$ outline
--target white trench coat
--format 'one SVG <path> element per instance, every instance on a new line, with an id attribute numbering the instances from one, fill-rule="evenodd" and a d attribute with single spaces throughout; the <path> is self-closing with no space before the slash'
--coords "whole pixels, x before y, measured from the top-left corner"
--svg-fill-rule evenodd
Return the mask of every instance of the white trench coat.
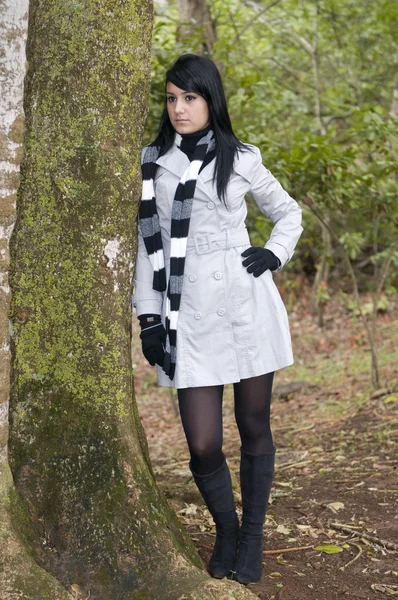
<path id="1" fill-rule="evenodd" d="M 245 195 L 250 194 L 262 212 L 274 222 L 272 233 L 265 246 L 279 258 L 282 268 L 291 258 L 301 233 L 301 209 L 263 165 L 259 148 L 250 146 L 253 151 L 238 152 L 227 190 L 227 208 L 217 195 L 216 187 L 213 183 L 214 160 L 205 167 L 198 176 L 191 217 L 177 334 L 177 357 L 175 377 L 172 381 L 158 366 L 158 384 L 164 386 L 182 388 L 226 384 L 277 370 L 293 363 L 290 334 L 286 311 L 269 269 L 256 279 L 243 267 L 241 253 L 251 245 L 245 224 L 247 212 Z M 170 234 L 172 203 L 178 183 L 189 162 L 188 158 L 175 144 L 166 154 L 157 160 L 158 167 L 155 182 L 155 192 L 163 243 L 167 277 L 169 270 Z M 140 233 L 135 276 L 133 302 L 138 314 L 160 314 L 165 323 L 165 293 L 152 290 L 153 271 Z"/>

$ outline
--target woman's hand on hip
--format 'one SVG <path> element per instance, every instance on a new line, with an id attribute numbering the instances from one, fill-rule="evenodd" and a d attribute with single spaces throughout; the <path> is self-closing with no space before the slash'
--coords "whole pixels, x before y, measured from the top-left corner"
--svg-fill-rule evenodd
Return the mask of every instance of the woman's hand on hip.
<path id="1" fill-rule="evenodd" d="M 273 252 L 263 247 L 249 247 L 240 255 L 246 258 L 242 263 L 247 269 L 248 273 L 252 273 L 254 277 L 258 277 L 267 270 L 274 271 L 279 268 L 280 262 Z"/>

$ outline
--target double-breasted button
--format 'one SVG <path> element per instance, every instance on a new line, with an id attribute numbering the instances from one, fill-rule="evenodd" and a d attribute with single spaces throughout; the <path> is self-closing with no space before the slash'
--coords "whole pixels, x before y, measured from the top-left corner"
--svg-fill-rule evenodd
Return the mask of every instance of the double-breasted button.
<path id="1" fill-rule="evenodd" d="M 215 207 L 215 203 L 211 201 L 210 200 L 207 204 L 207 208 L 210 210 L 213 210 Z"/>
<path id="2" fill-rule="evenodd" d="M 194 274 L 190 274 L 189 277 L 189 281 L 191 282 L 195 282 L 197 280 L 197 276 Z"/>
<path id="3" fill-rule="evenodd" d="M 200 320 L 202 317 L 202 316 L 201 312 L 196 312 L 194 313 L 194 317 L 196 320 Z"/>
<path id="4" fill-rule="evenodd" d="M 224 308 L 219 308 L 217 312 L 218 315 L 220 316 L 224 316 L 226 312 L 226 309 Z"/>
<path id="5" fill-rule="evenodd" d="M 220 280 L 222 277 L 222 273 L 218 271 L 217 270 L 214 274 L 214 276 L 216 280 Z"/>

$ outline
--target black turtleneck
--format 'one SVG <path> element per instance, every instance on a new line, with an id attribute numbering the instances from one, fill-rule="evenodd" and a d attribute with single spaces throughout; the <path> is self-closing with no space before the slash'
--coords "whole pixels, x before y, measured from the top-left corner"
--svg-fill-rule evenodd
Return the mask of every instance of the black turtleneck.
<path id="1" fill-rule="evenodd" d="M 193 157 L 194 151 L 198 141 L 207 134 L 211 128 L 209 124 L 208 126 L 198 131 L 191 133 L 184 134 L 180 134 L 182 139 L 179 147 L 181 151 L 185 153 L 191 162 Z M 202 165 L 200 171 L 215 158 L 215 149 L 207 153 Z"/>

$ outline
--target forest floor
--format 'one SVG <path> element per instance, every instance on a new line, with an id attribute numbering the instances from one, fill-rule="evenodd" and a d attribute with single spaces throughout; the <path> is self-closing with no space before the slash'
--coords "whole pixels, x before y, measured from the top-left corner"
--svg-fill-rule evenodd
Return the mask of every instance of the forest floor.
<path id="1" fill-rule="evenodd" d="M 363 325 L 348 308 L 345 298 L 339 297 L 328 303 L 324 328 L 319 328 L 302 302 L 297 302 L 289 312 L 295 361 L 294 365 L 275 374 L 272 421 L 277 457 L 276 473 L 265 528 L 263 576 L 259 582 L 248 587 L 262 600 L 290 600 L 385 599 L 398 593 L 398 302 L 390 299 L 388 310 L 378 316 L 378 347 L 381 387 L 376 393 L 370 384 L 370 354 Z M 213 522 L 192 480 L 188 467 L 189 457 L 177 407 L 175 390 L 157 387 L 155 370 L 141 357 L 137 326 L 133 324 L 133 349 L 136 392 L 140 416 L 147 436 L 152 463 L 158 483 L 189 533 L 206 565 L 215 539 Z M 224 449 L 232 474 L 237 504 L 240 510 L 239 477 L 239 438 L 234 419 L 232 386 L 226 386 L 224 397 Z"/>

